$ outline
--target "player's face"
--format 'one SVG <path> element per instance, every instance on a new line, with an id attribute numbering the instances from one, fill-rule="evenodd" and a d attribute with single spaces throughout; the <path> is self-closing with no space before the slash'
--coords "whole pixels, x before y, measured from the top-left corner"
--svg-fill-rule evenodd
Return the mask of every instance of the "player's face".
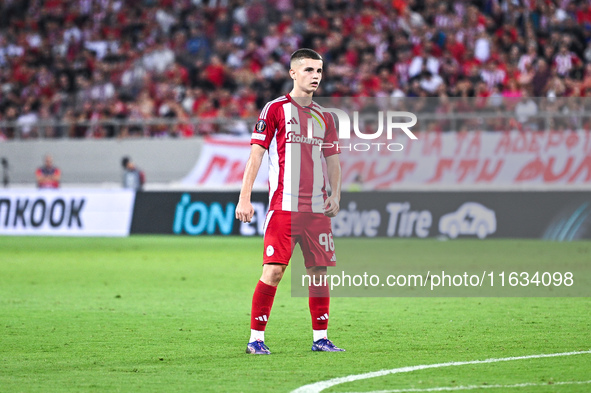
<path id="1" fill-rule="evenodd" d="M 306 94 L 313 94 L 318 88 L 322 78 L 323 64 L 323 60 L 303 59 L 292 64 L 292 68 L 289 73 L 294 81 L 294 87 L 298 90 Z"/>

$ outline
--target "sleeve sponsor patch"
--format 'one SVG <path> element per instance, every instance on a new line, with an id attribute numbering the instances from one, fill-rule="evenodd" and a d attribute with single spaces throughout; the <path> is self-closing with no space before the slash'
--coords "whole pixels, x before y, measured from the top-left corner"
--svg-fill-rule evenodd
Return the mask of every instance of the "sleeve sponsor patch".
<path id="1" fill-rule="evenodd" d="M 254 139 L 264 141 L 266 138 L 266 136 L 261 134 L 255 133 L 252 134 L 252 139 Z"/>
<path id="2" fill-rule="evenodd" d="M 265 121 L 264 120 L 260 120 L 256 123 L 255 127 L 255 131 L 259 133 L 263 133 L 266 130 L 267 126 Z"/>

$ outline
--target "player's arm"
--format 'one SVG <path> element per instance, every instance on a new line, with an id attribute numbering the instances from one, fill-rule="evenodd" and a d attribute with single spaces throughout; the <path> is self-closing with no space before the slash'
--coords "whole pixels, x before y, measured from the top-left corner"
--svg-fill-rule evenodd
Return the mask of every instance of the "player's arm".
<path id="1" fill-rule="evenodd" d="M 338 213 L 340 208 L 341 186 L 341 168 L 339 154 L 334 154 L 327 157 L 326 158 L 328 180 L 331 187 L 331 195 L 326 200 L 324 206 L 324 214 L 329 217 L 335 217 Z"/>
<path id="2" fill-rule="evenodd" d="M 264 147 L 258 144 L 251 144 L 251 152 L 247 162 L 243 178 L 242 186 L 238 203 L 235 212 L 236 219 L 242 222 L 250 222 L 254 214 L 254 209 L 251 203 L 251 196 L 254 183 L 262 162 L 264 154 L 266 150 Z"/>

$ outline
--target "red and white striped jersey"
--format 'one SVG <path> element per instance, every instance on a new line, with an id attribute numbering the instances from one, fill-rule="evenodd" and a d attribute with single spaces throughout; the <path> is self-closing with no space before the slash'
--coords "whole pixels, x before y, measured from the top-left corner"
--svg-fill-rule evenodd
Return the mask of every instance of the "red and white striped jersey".
<path id="1" fill-rule="evenodd" d="M 555 56 L 554 62 L 556 69 L 557 73 L 562 76 L 566 75 L 571 71 L 573 67 L 580 65 L 580 60 L 574 53 L 570 52 L 566 54 L 559 54 Z"/>
<path id="2" fill-rule="evenodd" d="M 503 70 L 498 68 L 492 71 L 487 69 L 482 70 L 480 75 L 482 80 L 485 82 L 489 90 L 493 90 L 491 89 L 498 84 L 503 84 L 507 77 L 506 72 Z"/>
<path id="3" fill-rule="evenodd" d="M 322 165 L 322 157 L 328 157 L 338 153 L 338 136 L 331 113 L 323 113 L 321 107 L 313 102 L 308 106 L 302 107 L 287 94 L 267 103 L 261 112 L 251 138 L 251 144 L 258 144 L 267 149 L 269 154 L 269 210 L 322 213 L 324 202 L 327 196 L 325 180 Z M 310 124 L 313 128 L 308 132 Z"/>
<path id="4" fill-rule="evenodd" d="M 527 67 L 533 63 L 536 59 L 536 55 L 526 54 L 525 54 L 520 57 L 517 68 L 518 68 L 520 72 L 524 73 L 527 72 Z"/>
<path id="5" fill-rule="evenodd" d="M 434 20 L 434 23 L 437 28 L 445 29 L 454 26 L 456 23 L 456 19 L 454 15 L 450 14 L 440 14 L 442 15 L 437 15 Z"/>
<path id="6" fill-rule="evenodd" d="M 395 63 L 394 67 L 394 71 L 397 77 L 399 82 L 401 86 L 406 86 L 410 77 L 409 75 L 410 61 L 410 60 L 406 61 L 403 61 Z"/>

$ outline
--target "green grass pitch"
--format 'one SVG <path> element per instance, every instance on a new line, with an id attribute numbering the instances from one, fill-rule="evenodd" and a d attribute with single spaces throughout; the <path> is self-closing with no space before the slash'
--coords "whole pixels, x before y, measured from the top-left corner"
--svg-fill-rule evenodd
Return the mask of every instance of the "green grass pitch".
<path id="1" fill-rule="evenodd" d="M 575 351 L 591 350 L 591 298 L 480 298 L 460 297 L 438 298 L 334 298 L 331 305 L 330 337 L 347 353 L 311 353 L 311 325 L 306 298 L 291 297 L 289 271 L 279 288 L 265 338 L 273 353 L 269 356 L 248 356 L 244 352 L 249 333 L 249 317 L 252 292 L 261 272 L 262 246 L 261 238 L 187 237 L 133 237 L 127 238 L 60 238 L 0 237 L 0 392 L 289 392 L 305 384 L 351 375 L 407 366 Z M 591 384 L 558 384 L 591 380 L 591 353 L 569 356 L 427 369 L 336 385 L 326 392 L 366 392 L 382 390 L 501 385 L 484 391 L 499 392 L 591 392 Z M 472 259 L 475 248 L 483 259 L 494 259 L 499 252 L 510 252 L 516 260 L 535 264 L 540 255 L 558 255 L 566 261 L 591 262 L 590 242 L 562 243 L 506 240 L 469 241 L 398 240 L 384 240 L 399 247 L 398 258 L 410 260 L 454 255 L 455 260 Z M 356 243 L 351 239 L 337 239 L 337 250 Z M 514 384 L 535 384 L 511 388 Z"/>

